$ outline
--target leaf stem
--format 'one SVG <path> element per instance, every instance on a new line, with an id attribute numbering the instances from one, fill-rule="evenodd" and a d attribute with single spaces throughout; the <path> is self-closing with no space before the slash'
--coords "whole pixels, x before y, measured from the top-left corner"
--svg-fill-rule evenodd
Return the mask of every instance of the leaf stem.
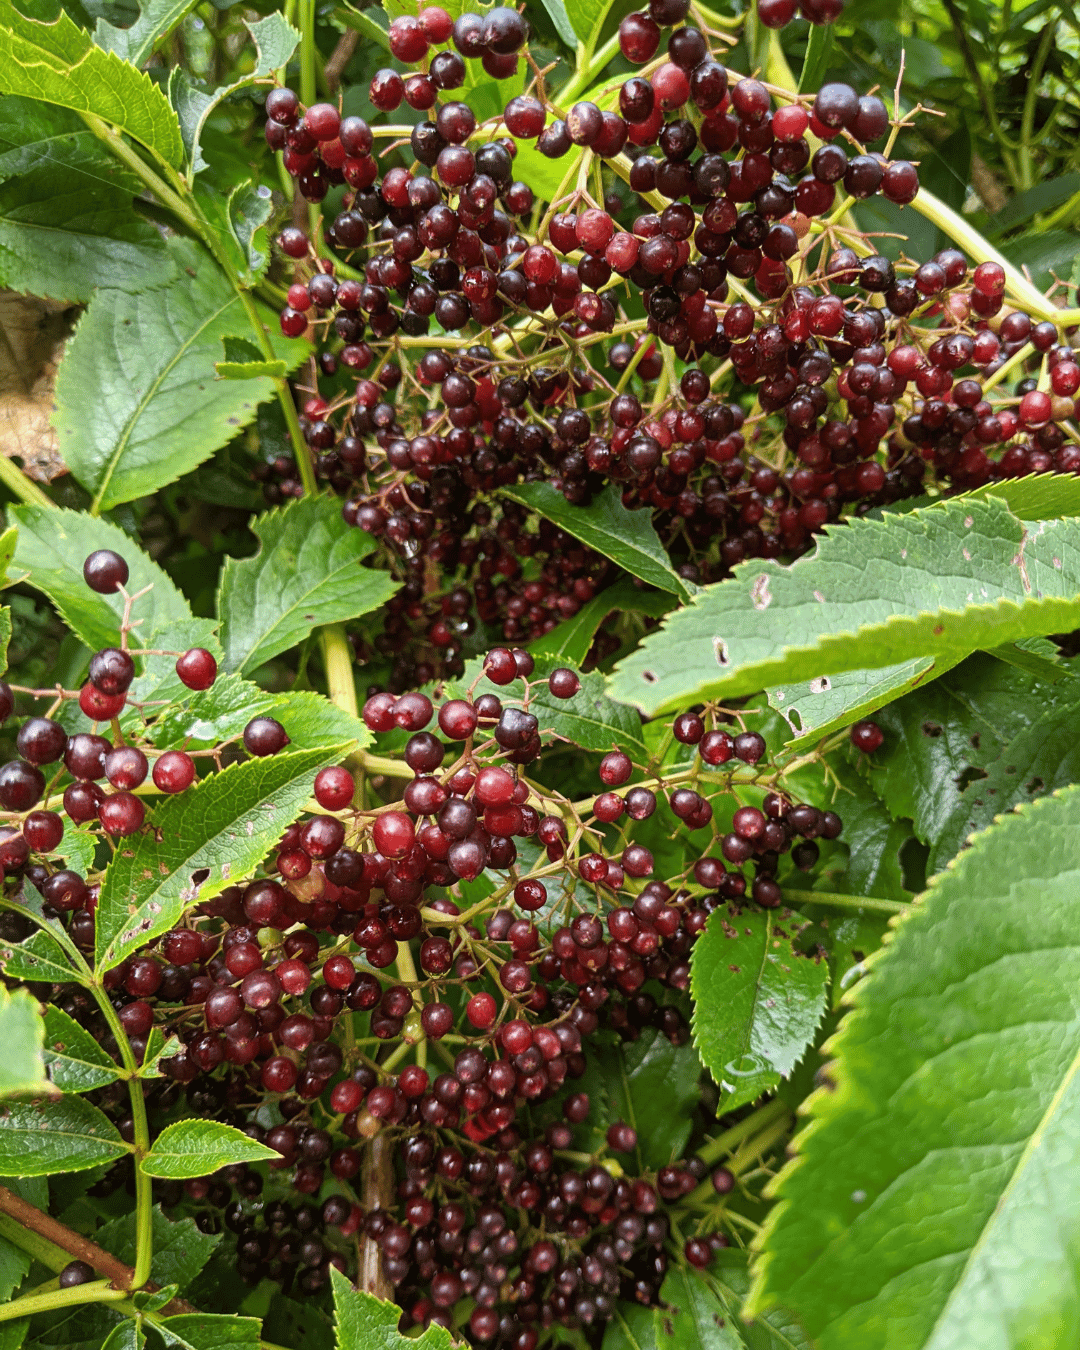
<path id="1" fill-rule="evenodd" d="M 0 482 L 22 501 L 31 504 L 47 507 L 55 507 L 56 503 L 46 494 L 40 486 L 28 477 L 5 455 L 0 455 Z"/>
<path id="2" fill-rule="evenodd" d="M 731 1153 L 733 1148 L 749 1136 L 781 1119 L 790 1115 L 790 1109 L 781 1099 L 775 1098 L 721 1134 L 710 1140 L 697 1150 L 698 1157 L 710 1165 Z"/>
<path id="3" fill-rule="evenodd" d="M 127 1297 L 126 1291 L 114 1289 L 107 1281 L 103 1280 L 63 1289 L 57 1289 L 42 1293 L 33 1293 L 14 1300 L 0 1307 L 0 1322 L 31 1316 L 37 1313 L 73 1305 L 87 1303 L 115 1302 L 123 1300 Z"/>
<path id="4" fill-rule="evenodd" d="M 588 55 L 587 63 L 582 67 L 556 92 L 555 101 L 560 107 L 564 108 L 590 85 L 594 78 L 600 73 L 619 51 L 619 37 L 617 32 L 594 53 Z"/>
<path id="5" fill-rule="evenodd" d="M 785 902 L 796 904 L 818 904 L 831 908 L 855 910 L 869 910 L 889 914 L 907 913 L 912 907 L 912 902 L 903 902 L 871 897 L 855 896 L 836 893 L 798 890 L 788 890 L 784 888 Z"/>

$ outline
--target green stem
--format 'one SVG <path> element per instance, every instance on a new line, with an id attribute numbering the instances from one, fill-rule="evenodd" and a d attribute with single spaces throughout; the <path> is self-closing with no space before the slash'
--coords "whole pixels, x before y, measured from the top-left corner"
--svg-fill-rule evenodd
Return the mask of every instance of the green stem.
<path id="1" fill-rule="evenodd" d="M 1080 318 L 1080 310 L 1060 310 L 1049 300 L 983 236 L 948 205 L 925 188 L 921 188 L 912 203 L 913 208 L 936 225 L 977 262 L 992 261 L 998 263 L 1005 272 L 1007 293 L 1018 306 L 1039 317 L 1060 324 L 1076 323 Z"/>
<path id="2" fill-rule="evenodd" d="M 142 1083 L 136 1075 L 139 1068 L 126 1033 L 105 988 L 96 981 L 91 987 L 91 991 L 116 1040 L 125 1066 L 131 1075 L 128 1084 L 132 1113 L 135 1155 L 136 1223 L 136 1256 L 131 1288 L 139 1289 L 149 1281 L 153 1251 L 152 1220 L 153 1205 L 151 1177 L 142 1171 L 140 1164 L 150 1151 L 149 1129 Z"/>
<path id="3" fill-rule="evenodd" d="M 1028 77 L 1027 88 L 1021 121 L 1020 170 L 1022 188 L 1029 189 L 1034 183 L 1033 160 L 1031 149 L 1039 81 L 1057 27 L 1054 23 L 1046 23 L 1037 48 L 1034 63 Z"/>
<path id="4" fill-rule="evenodd" d="M 584 52 L 586 61 L 557 93 L 554 100 L 560 108 L 565 108 L 590 86 L 593 80 L 619 52 L 619 42 L 618 33 L 616 33 L 594 53 Z"/>
<path id="5" fill-rule="evenodd" d="M 833 908 L 856 910 L 869 910 L 889 914 L 905 913 L 912 908 L 911 902 L 900 902 L 868 897 L 847 895 L 836 893 L 795 890 L 788 890 L 784 888 L 785 902 L 797 905 L 811 903 Z"/>
<path id="6" fill-rule="evenodd" d="M 120 1302 L 127 1298 L 126 1291 L 114 1289 L 108 1281 L 102 1280 L 69 1288 L 52 1290 L 44 1293 L 33 1293 L 0 1306 L 0 1322 L 31 1316 L 40 1312 L 86 1303 Z"/>
<path id="7" fill-rule="evenodd" d="M 315 0 L 299 0 L 301 37 L 300 56 L 300 99 L 306 107 L 310 107 L 317 99 L 315 31 Z"/>
<path id="8" fill-rule="evenodd" d="M 47 495 L 39 485 L 29 478 L 5 455 L 0 455 L 0 482 L 22 501 L 31 504 L 47 507 L 53 507 L 57 504 Z"/>
<path id="9" fill-rule="evenodd" d="M 0 1214 L 0 1235 L 44 1266 L 59 1273 L 72 1259 L 71 1255 L 58 1245 L 21 1224 L 13 1218 L 5 1214 Z"/>
<path id="10" fill-rule="evenodd" d="M 749 1136 L 771 1125 L 776 1121 L 790 1115 L 790 1108 L 777 1097 L 721 1134 L 706 1142 L 697 1152 L 704 1162 L 710 1165 L 731 1153 L 734 1147 Z"/>
<path id="11" fill-rule="evenodd" d="M 1004 381 L 1016 368 L 1023 365 L 1034 353 L 1034 347 L 1029 341 L 1011 356 L 990 376 L 983 383 L 983 395 Z"/>

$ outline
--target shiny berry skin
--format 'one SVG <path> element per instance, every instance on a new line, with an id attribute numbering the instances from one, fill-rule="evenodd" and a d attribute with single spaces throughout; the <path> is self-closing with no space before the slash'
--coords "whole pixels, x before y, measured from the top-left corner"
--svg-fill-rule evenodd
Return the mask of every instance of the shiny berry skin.
<path id="1" fill-rule="evenodd" d="M 135 789 L 144 782 L 148 771 L 148 764 L 145 754 L 137 747 L 123 746 L 109 751 L 104 760 L 104 773 L 110 784 L 115 787 L 127 791 Z"/>
<path id="2" fill-rule="evenodd" d="M 511 651 L 505 648 L 493 648 L 486 656 L 484 662 L 484 673 L 488 679 L 497 685 L 503 686 L 509 684 L 518 677 L 517 665 Z"/>
<path id="3" fill-rule="evenodd" d="M 309 107 L 304 117 L 304 124 L 320 143 L 334 140 L 338 135 L 341 123 L 340 113 L 336 107 L 327 103 L 318 103 Z"/>
<path id="4" fill-rule="evenodd" d="M 10 811 L 25 811 L 37 803 L 44 792 L 45 782 L 44 775 L 39 768 L 20 760 L 13 760 L 0 767 L 0 805 Z"/>
<path id="5" fill-rule="evenodd" d="M 29 813 L 23 824 L 23 835 L 32 852 L 46 854 L 53 852 L 60 844 L 64 831 L 64 824 L 62 818 L 56 812 L 39 810 Z"/>
<path id="6" fill-rule="evenodd" d="M 95 653 L 91 658 L 89 666 L 89 679 L 104 695 L 111 696 L 126 693 L 135 675 L 134 663 L 128 652 L 113 648 L 107 648 Z"/>
<path id="7" fill-rule="evenodd" d="M 633 771 L 633 765 L 628 755 L 620 750 L 614 750 L 605 755 L 601 760 L 598 771 L 601 781 L 608 787 L 620 786 L 628 780 Z"/>
<path id="8" fill-rule="evenodd" d="M 458 699 L 449 701 L 440 708 L 438 716 L 439 727 L 447 737 L 455 741 L 464 741 L 475 732 L 478 722 L 477 714 L 473 705 L 463 700 Z"/>
<path id="9" fill-rule="evenodd" d="M 493 1024 L 498 1010 L 496 1000 L 490 993 L 482 992 L 472 996 L 466 1005 L 466 1015 L 471 1025 L 481 1030 L 486 1030 Z"/>
<path id="10" fill-rule="evenodd" d="M 403 812 L 389 812 L 378 815 L 372 828 L 372 837 L 378 851 L 388 858 L 400 858 L 405 856 L 412 847 L 415 839 L 415 829 L 411 818 Z"/>
<path id="11" fill-rule="evenodd" d="M 196 770 L 194 760 L 183 751 L 166 751 L 155 761 L 152 774 L 153 782 L 161 791 L 171 794 L 183 792 L 194 782 Z"/>
<path id="12" fill-rule="evenodd" d="M 258 717 L 248 723 L 243 732 L 243 744 L 249 753 L 257 757 L 264 757 L 276 754 L 289 743 L 289 738 L 280 723 L 270 717 Z"/>
<path id="13" fill-rule="evenodd" d="M 64 753 L 68 739 L 66 731 L 60 724 L 44 717 L 32 717 L 20 729 L 16 738 L 16 744 L 21 756 L 31 764 L 44 765 L 53 763 L 60 759 Z"/>
<path id="14" fill-rule="evenodd" d="M 881 746 L 884 740 L 884 734 L 879 726 L 871 720 L 864 720 L 854 724 L 851 728 L 850 733 L 851 744 L 862 753 L 872 754 Z"/>
<path id="15" fill-rule="evenodd" d="M 433 706 L 430 699 L 418 692 L 410 692 L 403 695 L 394 702 L 392 711 L 393 725 L 403 730 L 414 732 L 423 730 L 430 722 L 433 715 Z"/>
<path id="16" fill-rule="evenodd" d="M 179 657 L 176 663 L 176 673 L 184 685 L 192 690 L 201 691 L 212 687 L 217 675 L 217 663 L 212 654 L 202 647 L 189 650 Z"/>
<path id="17" fill-rule="evenodd" d="M 83 573 L 86 583 L 93 590 L 101 594 L 113 594 L 128 581 L 129 573 L 128 565 L 123 558 L 112 550 L 102 549 L 89 554 L 84 564 Z"/>
<path id="18" fill-rule="evenodd" d="M 95 1272 L 89 1264 L 80 1260 L 73 1260 L 66 1265 L 59 1274 L 58 1283 L 61 1289 L 71 1288 L 91 1282 L 95 1277 Z"/>
<path id="19" fill-rule="evenodd" d="M 618 32 L 620 49 L 624 57 L 635 64 L 643 64 L 651 60 L 658 49 L 661 35 L 659 25 L 645 14 L 633 13 L 624 18 L 620 24 Z"/>
<path id="20" fill-rule="evenodd" d="M 743 762 L 750 764 L 756 764 L 766 752 L 766 744 L 763 737 L 755 732 L 744 732 L 734 738 L 734 755 Z"/>
<path id="21" fill-rule="evenodd" d="M 860 107 L 859 97 L 851 86 L 840 82 L 834 82 L 823 85 L 815 97 L 813 108 L 813 114 L 824 127 L 835 130 L 850 126 L 859 115 Z"/>
<path id="22" fill-rule="evenodd" d="M 637 1133 L 633 1127 L 622 1121 L 616 1121 L 609 1126 L 606 1135 L 608 1146 L 617 1152 L 626 1153 L 631 1153 L 636 1149 L 638 1140 Z"/>
<path id="23" fill-rule="evenodd" d="M 122 694 L 114 696 L 105 695 L 88 681 L 81 690 L 79 696 L 79 706 L 84 715 L 93 721 L 108 721 L 119 715 L 126 703 L 126 696 Z"/>
<path id="24" fill-rule="evenodd" d="M 314 795 L 320 806 L 329 811 L 342 810 L 351 804 L 356 786 L 353 776 L 344 766 L 329 766 L 318 773 L 314 781 Z"/>
<path id="25" fill-rule="evenodd" d="M 567 699 L 573 697 L 579 692 L 581 685 L 579 676 L 573 671 L 566 668 L 558 668 L 549 674 L 548 681 L 549 691 L 554 698 Z"/>
<path id="26" fill-rule="evenodd" d="M 145 809 L 141 800 L 128 792 L 118 792 L 102 800 L 98 809 L 98 816 L 107 833 L 116 837 L 126 837 L 141 829 L 145 816 Z"/>

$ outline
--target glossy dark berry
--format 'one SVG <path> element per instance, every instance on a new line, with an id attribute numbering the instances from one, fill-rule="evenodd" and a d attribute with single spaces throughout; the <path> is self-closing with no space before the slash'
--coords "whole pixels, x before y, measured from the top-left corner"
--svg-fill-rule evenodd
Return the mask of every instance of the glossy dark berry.
<path id="1" fill-rule="evenodd" d="M 134 661 L 126 651 L 115 648 L 106 648 L 95 653 L 91 658 L 89 666 L 89 679 L 94 686 L 107 696 L 113 696 L 126 693 L 135 675 Z"/>
<path id="2" fill-rule="evenodd" d="M 111 594 L 127 583 L 129 575 L 128 565 L 121 556 L 111 550 L 103 549 L 94 552 L 87 557 L 83 569 L 84 580 L 91 589 L 102 594 Z"/>
<path id="3" fill-rule="evenodd" d="M 243 732 L 243 744 L 249 753 L 257 757 L 264 757 L 276 754 L 290 742 L 283 726 L 273 718 L 265 717 L 257 717 L 248 723 Z"/>
<path id="4" fill-rule="evenodd" d="M 877 724 L 869 720 L 864 720 L 854 724 L 849 732 L 852 745 L 858 750 L 867 754 L 871 754 L 881 747 L 884 740 L 884 734 Z"/>
<path id="5" fill-rule="evenodd" d="M 193 648 L 181 655 L 176 662 L 176 673 L 184 685 L 193 690 L 206 690 L 212 686 L 217 676 L 217 663 L 212 654 L 204 648 Z"/>
<path id="6" fill-rule="evenodd" d="M 95 1280 L 95 1272 L 91 1266 L 82 1260 L 73 1260 L 62 1269 L 58 1277 L 59 1287 L 63 1289 L 75 1287 Z"/>

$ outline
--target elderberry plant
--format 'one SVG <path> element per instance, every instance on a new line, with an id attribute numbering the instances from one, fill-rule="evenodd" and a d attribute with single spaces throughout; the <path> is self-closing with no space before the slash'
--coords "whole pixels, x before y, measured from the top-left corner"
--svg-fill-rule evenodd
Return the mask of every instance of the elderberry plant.
<path id="1" fill-rule="evenodd" d="M 1 454 L 0 841 L 0 1350 L 224 1349 L 753 1350 L 1065 1345 L 1080 1321 L 1076 982 L 1080 545 L 1075 173 L 1069 173 L 1076 41 L 1064 19 L 1031 36 L 1020 105 L 1005 86 L 1028 23 L 921 5 L 942 52 L 976 85 L 995 139 L 964 159 L 949 90 L 873 74 L 898 21 L 867 0 L 757 0 L 750 9 L 677 0 L 366 6 L 320 3 L 37 7 L 0 0 L 0 282 L 41 304 L 61 340 L 42 373 L 16 371 L 16 454 Z M 988 208 L 959 201 L 941 163 Z"/>

